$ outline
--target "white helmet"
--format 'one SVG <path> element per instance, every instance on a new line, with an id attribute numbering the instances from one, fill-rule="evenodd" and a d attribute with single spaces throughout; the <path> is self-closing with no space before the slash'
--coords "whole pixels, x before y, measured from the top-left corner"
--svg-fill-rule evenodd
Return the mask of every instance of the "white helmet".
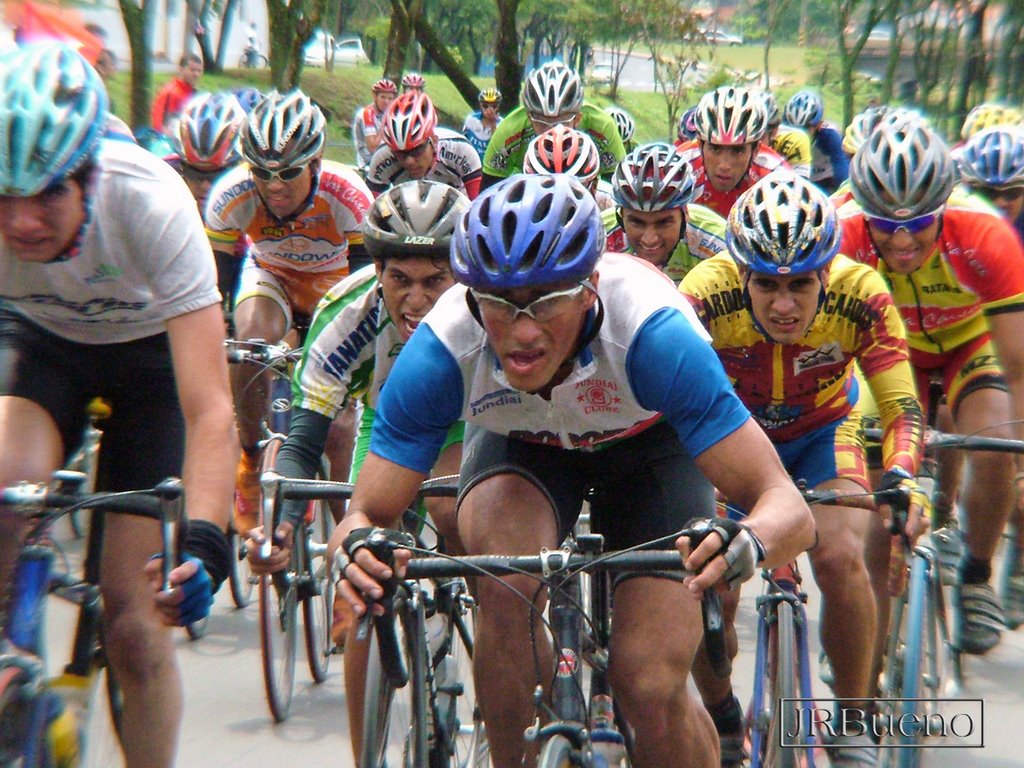
<path id="1" fill-rule="evenodd" d="M 552 117 L 581 110 L 583 102 L 583 87 L 578 74 L 560 61 L 549 61 L 530 73 L 524 86 L 522 98 L 523 106 L 529 114 Z"/>
<path id="2" fill-rule="evenodd" d="M 729 86 L 725 86 L 705 94 L 698 104 L 695 119 L 698 135 L 705 142 L 721 145 L 738 145 L 758 142 L 765 134 L 768 124 L 768 119 L 764 101 L 760 94 L 749 89 Z"/>

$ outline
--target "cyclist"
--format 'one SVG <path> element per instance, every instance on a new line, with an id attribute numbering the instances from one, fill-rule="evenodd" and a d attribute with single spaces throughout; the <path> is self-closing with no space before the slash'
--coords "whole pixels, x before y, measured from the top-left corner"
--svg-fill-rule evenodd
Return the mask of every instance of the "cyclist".
<path id="1" fill-rule="evenodd" d="M 246 163 L 221 176 L 210 194 L 206 214 L 207 230 L 215 250 L 231 258 L 240 239 L 247 236 L 251 242 L 242 269 L 233 315 L 237 338 L 279 343 L 297 323 L 309 317 L 326 291 L 366 260 L 361 227 L 372 198 L 364 183 L 351 168 L 321 158 L 325 137 L 325 120 L 320 110 L 300 90 L 284 94 L 274 91 L 252 110 L 239 135 L 239 149 Z M 236 477 L 235 530 L 243 535 L 255 524 L 258 514 L 259 487 L 257 476 L 261 420 L 269 408 L 269 373 L 256 373 L 251 365 L 237 365 L 231 371 L 242 452 Z M 351 440 L 340 430 L 330 449 L 334 476 L 346 477 Z"/>
<path id="2" fill-rule="evenodd" d="M 264 96 L 259 90 L 251 86 L 243 86 L 231 90 L 247 115 L 249 114 L 256 105 L 263 100 Z"/>
<path id="3" fill-rule="evenodd" d="M 636 143 L 633 139 L 636 131 L 635 121 L 628 111 L 618 106 L 609 106 L 604 109 L 614 119 L 626 153 L 630 152 L 636 148 Z"/>
<path id="4" fill-rule="evenodd" d="M 589 135 L 562 125 L 557 125 L 533 139 L 528 147 L 524 162 L 524 174 L 546 174 L 565 173 L 575 176 L 594 195 L 600 209 L 604 210 L 613 206 L 612 198 L 598 189 L 598 172 L 600 164 L 599 154 L 596 145 Z"/>
<path id="5" fill-rule="evenodd" d="M 377 579 L 390 575 L 360 544 L 373 525 L 390 526 L 413 498 L 452 424 L 464 418 L 468 423 L 457 518 L 461 542 L 469 553 L 521 554 L 556 546 L 573 525 L 586 491 L 593 489 L 590 514 L 613 550 L 678 531 L 690 516 L 711 514 L 713 490 L 700 471 L 754 508 L 746 529 L 731 522 L 687 557 L 688 567 L 711 561 L 705 571 L 682 584 L 667 578 L 639 577 L 618 583 L 610 675 L 617 701 L 637 734 L 632 764 L 640 768 L 678 763 L 679 744 L 686 744 L 690 766 L 714 766 L 718 756 L 712 724 L 686 687 L 689 662 L 702 634 L 696 595 L 723 575 L 731 581 L 749 578 L 758 562 L 782 563 L 814 541 L 810 515 L 766 439 L 739 402 L 685 300 L 663 275 L 630 257 L 603 253 L 604 235 L 594 197 L 573 177 L 517 175 L 482 193 L 456 227 L 450 263 L 459 285 L 444 294 L 401 352 L 381 393 L 370 448 L 347 514 L 332 537 L 332 548 L 344 545 L 342 593 L 359 615 L 368 610 L 362 595 L 381 596 Z M 502 583 L 479 579 L 473 591 L 479 605 L 474 663 L 475 687 L 495 768 L 509 768 L 523 761 L 522 732 L 532 719 L 534 652 L 551 664 L 550 646 L 529 631 L 529 613 L 509 610 L 507 585 L 542 601 L 532 580 L 510 575 Z"/>
<path id="6" fill-rule="evenodd" d="M 685 144 L 678 151 L 694 173 L 696 193 L 694 201 L 725 217 L 740 194 L 769 173 L 781 167 L 788 167 L 781 156 L 762 142 L 767 126 L 767 115 L 763 101 L 758 94 L 749 89 L 725 86 L 705 94 L 698 104 L 695 120 L 699 138 Z"/>
<path id="7" fill-rule="evenodd" d="M 525 153 L 531 140 L 559 123 L 589 134 L 597 146 L 601 157 L 600 174 L 606 176 L 612 173 L 616 163 L 624 157 L 625 151 L 614 119 L 600 108 L 584 101 L 584 91 L 579 75 L 560 61 L 551 61 L 532 71 L 523 86 L 522 105 L 508 114 L 492 135 L 483 160 L 483 188 L 511 175 L 522 172 Z"/>
<path id="8" fill-rule="evenodd" d="M 499 112 L 502 96 L 498 88 L 487 88 L 479 93 L 478 98 L 479 110 L 470 113 L 466 118 L 461 131 L 477 152 L 482 163 L 489 140 L 498 124 L 503 120 Z"/>
<path id="9" fill-rule="evenodd" d="M 677 137 L 674 143 L 675 149 L 680 149 L 685 144 L 698 138 L 698 133 L 696 125 L 697 106 L 685 110 L 679 121 L 677 131 Z"/>
<path id="10" fill-rule="evenodd" d="M 295 381 L 296 393 L 288 437 L 279 454 L 276 470 L 286 477 L 315 477 L 330 424 L 350 398 L 362 402 L 362 414 L 350 479 L 354 481 L 369 450 L 370 433 L 381 389 L 400 350 L 444 291 L 454 284 L 448 257 L 449 244 L 456 220 L 469 205 L 462 193 L 436 181 L 409 181 L 392 188 L 374 201 L 364 224 L 364 242 L 375 263 L 360 270 L 331 289 L 319 305 Z M 339 626 L 336 614 L 335 641 L 345 647 L 346 698 L 353 748 L 359 760 L 367 645 L 338 634 L 352 624 L 347 602 L 337 601 L 345 617 Z M 253 571 L 267 572 L 286 567 L 295 519 L 304 512 L 302 505 L 285 508 L 285 519 L 276 530 L 280 545 L 272 550 L 271 561 L 259 561 L 256 547 L 250 549 Z M 432 519 L 452 551 L 459 552 L 453 500 L 433 498 L 426 503 Z M 457 473 L 461 458 L 462 422 L 451 427 L 432 471 L 435 477 Z M 358 353 L 350 359 L 336 351 L 350 345 L 358 338 Z M 251 532 L 257 543 L 263 539 L 261 530 Z M 373 341 L 366 344 L 368 327 Z"/>
<path id="11" fill-rule="evenodd" d="M 375 196 L 403 181 L 422 179 L 442 182 L 462 191 L 472 200 L 478 194 L 481 181 L 480 159 L 470 143 L 458 132 L 437 126 L 437 114 L 429 96 L 414 90 L 403 94 L 392 103 L 384 117 L 381 131 L 382 141 L 370 162 L 366 172 L 366 184 Z"/>
<path id="12" fill-rule="evenodd" d="M 352 126 L 352 134 L 358 168 L 363 172 L 368 166 L 373 154 L 379 146 L 381 138 L 380 131 L 383 118 L 389 107 L 397 95 L 397 86 L 390 79 L 380 79 L 372 86 L 373 102 L 357 110 Z"/>
<path id="13" fill-rule="evenodd" d="M 196 201 L 200 214 L 205 214 L 207 198 L 214 181 L 221 175 L 241 163 L 242 159 L 238 151 L 237 139 L 240 128 L 247 115 L 234 95 L 228 92 L 215 94 L 201 94 L 187 103 L 178 124 L 177 147 L 177 168 Z M 215 254 L 218 274 L 218 286 L 228 309 L 232 306 L 242 261 L 245 255 L 246 243 L 244 237 L 238 243 L 231 257 L 219 252 Z"/>
<path id="14" fill-rule="evenodd" d="M 993 102 L 986 102 L 975 107 L 968 113 L 961 130 L 961 138 L 964 143 L 978 133 L 989 128 L 998 127 L 1019 127 L 1024 125 L 1024 114 L 1017 108 Z"/>
<path id="15" fill-rule="evenodd" d="M 1012 223 L 1020 240 L 1024 243 L 1024 129 L 1016 127 L 998 127 L 984 130 L 971 137 L 962 148 L 957 157 L 961 181 L 972 191 L 986 198 L 998 208 L 1006 220 Z M 1024 506 L 1021 501 L 1023 474 L 1016 477 L 1017 503 L 1012 512 L 1010 532 L 1011 545 L 1007 550 L 1009 577 L 1006 584 L 1007 591 L 1001 596 L 1004 604 L 1006 625 L 1013 629 L 1024 623 Z"/>
<path id="16" fill-rule="evenodd" d="M 902 321 L 883 280 L 873 269 L 837 254 L 841 234 L 835 209 L 824 193 L 808 181 L 789 172 L 777 172 L 758 182 L 740 197 L 730 213 L 726 237 L 729 251 L 695 266 L 679 287 L 696 309 L 739 396 L 772 441 L 791 476 L 812 488 L 857 494 L 869 490 L 854 365 L 858 362 L 881 412 L 884 431 L 884 469 L 879 489 L 903 486 L 918 492 L 907 531 L 916 536 L 924 497 L 913 482 L 921 458 L 923 426 Z M 863 554 L 870 513 L 867 509 L 829 506 L 814 510 L 819 542 L 808 553 L 822 596 L 821 643 L 833 663 L 835 696 L 853 699 L 859 709 L 872 692 L 871 671 L 876 612 Z M 721 736 L 723 765 L 739 766 L 743 759 L 743 712 L 728 680 L 720 680 L 698 665 L 700 689 Z M 874 765 L 874 745 L 868 736 L 836 743 L 830 755 L 832 766 Z M 737 590 L 728 594 L 726 617 L 731 629 L 739 596 Z"/>
<path id="17" fill-rule="evenodd" d="M 763 142 L 771 147 L 787 161 L 794 172 L 805 178 L 809 178 L 812 159 L 811 139 L 803 129 L 785 124 L 775 96 L 769 91 L 762 91 L 761 96 L 764 101 L 767 114 L 768 127 Z"/>
<path id="18" fill-rule="evenodd" d="M 849 161 L 842 147 L 843 136 L 839 129 L 832 122 L 824 120 L 824 103 L 817 93 L 805 90 L 797 93 L 787 102 L 784 113 L 784 121 L 790 125 L 804 129 L 811 136 L 812 150 L 812 161 L 810 179 L 830 195 L 847 179 L 849 171 Z"/>
<path id="19" fill-rule="evenodd" d="M 850 182 L 855 201 L 842 206 L 843 252 L 878 269 L 889 284 L 908 331 L 911 359 L 921 393 L 928 392 L 929 377 L 940 376 L 957 431 L 1012 437 L 1016 430 L 1004 426 L 1012 419 L 1024 418 L 1024 352 L 1019 343 L 1024 327 L 1024 253 L 1011 228 L 992 208 L 976 201 L 950 199 L 957 175 L 946 144 L 931 130 L 918 121 L 879 124 L 852 160 Z M 1003 622 L 1000 604 L 989 582 L 992 557 L 1013 503 L 1013 458 L 1003 454 L 972 452 L 966 458 L 968 469 L 961 505 L 967 518 L 965 551 L 959 565 L 959 582 L 953 590 L 954 640 L 962 651 L 975 654 L 987 652 L 999 642 Z"/>
<path id="20" fill-rule="evenodd" d="M 184 545 L 187 561 L 172 572 L 173 591 L 165 594 L 153 580 L 160 563 L 146 563 L 162 542 L 157 524 L 120 514 L 106 516 L 101 564 L 105 651 L 125 697 L 121 739 L 128 765 L 173 766 L 182 710 L 182 695 L 172 639 L 160 623 L 185 625 L 206 616 L 214 592 L 228 572 L 229 549 L 224 532 L 237 440 L 233 427 L 214 263 L 196 207 L 180 177 L 162 161 L 132 143 L 101 139 L 107 99 L 100 77 L 78 52 L 60 43 L 44 42 L 0 54 L 0 136 L 14 137 L 0 158 L 0 487 L 25 480 L 45 483 L 77 448 L 86 422 L 85 405 L 98 394 L 109 400 L 114 411 L 105 424 L 97 487 L 113 491 L 147 488 L 172 475 L 183 476 L 190 522 Z M 7 599 L 11 571 L 25 530 L 23 522 L 0 508 L 0 597 Z"/>
<path id="21" fill-rule="evenodd" d="M 414 72 L 409 72 L 401 79 L 402 92 L 403 94 L 411 92 L 424 93 L 426 88 L 426 83 L 425 79 L 421 74 Z"/>
<path id="22" fill-rule="evenodd" d="M 725 220 L 709 209 L 692 202 L 695 194 L 695 180 L 689 166 L 670 144 L 654 143 L 636 149 L 618 164 L 612 181 L 615 209 L 603 211 L 602 218 L 608 239 L 607 246 L 609 251 L 631 253 L 653 264 L 677 282 L 698 262 L 725 250 Z"/>

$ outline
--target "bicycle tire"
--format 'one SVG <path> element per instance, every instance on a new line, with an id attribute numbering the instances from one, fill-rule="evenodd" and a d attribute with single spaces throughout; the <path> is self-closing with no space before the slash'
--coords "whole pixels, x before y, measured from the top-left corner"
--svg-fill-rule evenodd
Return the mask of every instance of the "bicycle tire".
<path id="1" fill-rule="evenodd" d="M 190 641 L 194 642 L 199 640 L 204 637 L 207 632 L 210 616 L 208 615 L 203 618 L 195 622 L 185 625 L 185 631 Z"/>
<path id="2" fill-rule="evenodd" d="M 287 719 L 294 689 L 295 667 L 297 648 L 298 596 L 298 583 L 296 571 L 296 552 L 293 546 L 288 568 L 276 574 L 260 576 L 258 586 L 262 668 L 268 704 L 274 721 L 279 723 Z M 274 466 L 283 437 L 277 435 L 267 443 L 261 456 L 260 473 Z"/>
<path id="3" fill-rule="evenodd" d="M 252 595 L 255 583 L 246 554 L 246 545 L 245 541 L 232 527 L 229 533 L 229 541 L 232 554 L 229 575 L 229 585 L 233 602 L 238 609 L 245 609 L 252 601 Z"/>
<path id="4" fill-rule="evenodd" d="M 386 675 L 379 649 L 377 631 L 372 632 L 368 658 L 364 709 L 362 752 L 359 764 L 361 768 L 419 768 L 429 765 L 427 737 L 427 688 L 426 668 L 427 660 L 426 635 L 421 606 L 406 602 L 398 610 L 398 645 L 409 673 L 409 679 L 404 687 L 396 689 Z"/>
<path id="5" fill-rule="evenodd" d="M 900 694 L 902 699 L 916 699 L 921 697 L 923 685 L 923 665 L 925 650 L 924 646 L 928 641 L 925 623 L 929 588 L 927 566 L 923 558 L 914 557 L 911 562 L 906 613 L 904 654 Z M 899 768 L 917 768 L 920 764 L 922 751 L 919 746 L 921 738 L 903 732 L 898 742 L 905 747 L 898 750 L 897 761 Z M 919 710 L 919 702 L 901 701 L 898 708 L 900 716 L 907 713 L 916 715 Z"/>
<path id="6" fill-rule="evenodd" d="M 572 768 L 582 764 L 574 755 L 574 749 L 570 741 L 564 735 L 556 734 L 545 741 L 540 753 L 537 764 L 538 768 Z"/>
<path id="7" fill-rule="evenodd" d="M 333 613 L 334 585 L 326 555 L 311 557 L 311 543 L 326 547 L 333 527 L 333 517 L 328 503 L 324 501 L 311 502 L 314 506 L 313 520 L 303 538 L 306 549 L 304 560 L 305 571 L 315 593 L 303 599 L 302 604 L 305 645 L 308 665 L 313 681 L 318 684 L 326 680 L 329 667 L 332 642 L 331 633 Z"/>
<path id="8" fill-rule="evenodd" d="M 798 688 L 797 679 L 795 625 L 793 606 L 785 599 L 776 604 L 775 626 L 771 629 L 774 635 L 774 654 L 770 661 L 771 679 L 769 700 L 772 708 L 767 737 L 765 759 L 762 764 L 767 768 L 797 768 L 800 749 L 781 747 L 782 733 L 793 733 L 799 716 L 792 702 L 782 701 L 796 697 Z"/>

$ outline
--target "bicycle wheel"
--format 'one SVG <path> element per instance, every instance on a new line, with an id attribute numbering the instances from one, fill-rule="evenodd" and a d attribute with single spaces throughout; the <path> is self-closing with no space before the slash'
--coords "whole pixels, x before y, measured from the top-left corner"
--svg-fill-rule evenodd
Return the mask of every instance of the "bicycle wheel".
<path id="1" fill-rule="evenodd" d="M 333 527 L 333 518 L 328 503 L 322 500 L 313 502 L 313 521 L 308 527 L 304 527 L 306 552 L 304 559 L 306 586 L 302 603 L 305 643 L 308 664 L 311 675 L 315 683 L 321 683 L 326 679 L 332 646 L 331 633 L 333 614 L 334 586 L 325 549 Z"/>
<path id="2" fill-rule="evenodd" d="M 283 571 L 270 575 L 260 576 L 258 585 L 262 664 L 265 688 L 270 709 L 275 722 L 282 722 L 287 718 L 293 692 L 296 655 L 297 649 L 298 596 L 297 555 L 294 545 L 288 567 Z M 279 436 L 271 439 L 264 449 L 260 463 L 260 474 L 273 467 L 283 438 Z M 295 533 L 301 535 L 301 529 Z M 270 528 L 272 524 L 263 527 Z"/>
<path id="3" fill-rule="evenodd" d="M 926 624 L 929 584 L 928 580 L 927 563 L 923 558 L 915 556 L 912 560 L 908 585 L 902 677 L 900 695 L 901 699 L 916 699 L 921 697 L 924 683 L 925 646 L 928 642 Z M 905 747 L 898 750 L 897 763 L 900 768 L 917 768 L 920 764 L 922 753 L 920 747 L 922 734 L 907 733 L 902 730 L 898 742 Z M 921 702 L 909 701 L 899 701 L 897 708 L 899 715 L 908 714 L 915 716 L 920 710 Z"/>
<path id="4" fill-rule="evenodd" d="M 380 656 L 377 633 L 373 632 L 369 650 L 364 711 L 362 752 L 359 764 L 361 768 L 422 768 L 429 765 L 427 746 L 428 711 L 426 670 L 427 656 L 422 608 L 415 597 L 402 605 L 398 611 L 400 618 L 396 625 L 399 636 L 399 648 L 410 677 L 404 686 L 396 689 L 386 676 Z"/>
<path id="5" fill-rule="evenodd" d="M 578 759 L 574 757 L 574 749 L 569 740 L 564 736 L 555 734 L 545 742 L 537 762 L 538 768 L 571 768 L 581 764 Z"/>
<path id="6" fill-rule="evenodd" d="M 229 535 L 229 539 L 232 555 L 229 576 L 229 582 L 232 599 L 237 608 L 242 609 L 248 606 L 252 600 L 252 594 L 255 583 L 247 558 L 246 540 L 239 536 L 232 526 Z"/>
<path id="7" fill-rule="evenodd" d="M 795 630 L 793 607 L 787 600 L 780 600 L 776 606 L 776 623 L 774 629 L 773 657 L 769 660 L 771 680 L 769 701 L 771 709 L 764 764 L 768 768 L 797 768 L 799 749 L 782 747 L 783 736 L 787 734 L 786 743 L 793 743 L 793 738 L 787 735 L 798 733 L 799 715 L 795 701 L 783 701 L 797 696 L 797 676 Z"/>
<path id="8" fill-rule="evenodd" d="M 210 617 L 208 614 L 207 616 L 200 620 L 192 623 L 185 626 L 186 633 L 190 641 L 196 641 L 202 638 L 206 634 Z"/>

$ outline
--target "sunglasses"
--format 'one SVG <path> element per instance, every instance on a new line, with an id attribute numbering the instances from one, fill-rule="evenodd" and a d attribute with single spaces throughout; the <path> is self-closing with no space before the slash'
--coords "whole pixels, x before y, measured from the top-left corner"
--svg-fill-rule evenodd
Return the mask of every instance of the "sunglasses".
<path id="1" fill-rule="evenodd" d="M 500 297 L 470 289 L 471 294 L 478 304 L 481 314 L 498 323 L 511 324 L 517 320 L 520 314 L 526 315 L 536 322 L 545 323 L 566 312 L 571 306 L 574 299 L 586 290 L 595 290 L 590 281 L 585 281 L 569 289 L 546 294 L 522 307 Z"/>
<path id="2" fill-rule="evenodd" d="M 971 191 L 980 195 L 991 201 L 1002 199 L 1012 202 L 1014 202 L 1024 197 L 1024 187 L 1001 188 L 989 186 L 974 185 L 969 187 Z"/>
<path id="3" fill-rule="evenodd" d="M 414 148 L 407 150 L 392 150 L 397 159 L 414 158 L 418 158 L 424 153 L 431 142 L 427 141 Z"/>
<path id="4" fill-rule="evenodd" d="M 231 168 L 229 167 L 207 171 L 182 163 L 181 166 L 181 173 L 182 177 L 189 181 L 198 182 L 208 182 L 213 183 L 221 175 Z"/>
<path id="5" fill-rule="evenodd" d="M 872 228 L 885 235 L 894 235 L 901 229 L 912 235 L 920 233 L 936 222 L 941 214 L 941 209 L 914 218 L 902 220 L 895 220 L 882 217 L 865 216 L 866 221 Z"/>
<path id="6" fill-rule="evenodd" d="M 253 177 L 263 182 L 269 182 L 276 178 L 284 182 L 291 182 L 298 178 L 309 165 L 301 165 L 285 168 L 277 171 L 273 171 L 256 166 L 251 166 L 250 171 Z"/>

